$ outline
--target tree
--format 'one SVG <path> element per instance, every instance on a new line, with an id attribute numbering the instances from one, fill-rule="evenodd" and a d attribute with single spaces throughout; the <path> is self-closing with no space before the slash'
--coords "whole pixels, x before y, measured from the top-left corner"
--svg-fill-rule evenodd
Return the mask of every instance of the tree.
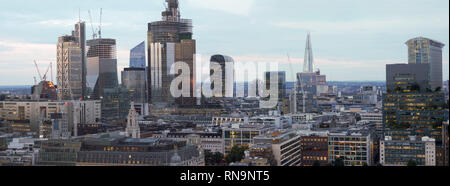
<path id="1" fill-rule="evenodd" d="M 241 146 L 233 146 L 231 150 L 230 154 L 228 154 L 225 158 L 226 162 L 229 164 L 235 162 L 239 162 L 244 158 L 245 154 L 245 150 L 247 150 L 247 147 Z"/>
<path id="2" fill-rule="evenodd" d="M 417 166 L 417 162 L 413 160 L 409 160 L 407 166 L 409 167 L 413 167 Z"/>
<path id="3" fill-rule="evenodd" d="M 205 150 L 205 161 L 207 166 L 211 166 L 218 165 L 222 164 L 224 159 L 224 155 L 222 153 L 218 152 L 213 153 L 209 150 Z"/>

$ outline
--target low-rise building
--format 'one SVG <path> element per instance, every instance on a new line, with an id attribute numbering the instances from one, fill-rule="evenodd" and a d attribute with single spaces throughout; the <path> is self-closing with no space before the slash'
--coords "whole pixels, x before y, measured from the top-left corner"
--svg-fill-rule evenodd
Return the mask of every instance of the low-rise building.
<path id="1" fill-rule="evenodd" d="M 328 159 L 330 163 L 334 162 L 338 159 L 343 159 L 345 166 L 361 166 L 366 165 L 370 166 L 371 164 L 372 146 L 372 142 L 370 134 L 362 132 L 360 133 L 354 133 L 345 132 L 341 133 L 333 133 L 329 134 L 328 141 Z"/>
<path id="2" fill-rule="evenodd" d="M 247 147 L 251 145 L 249 144 L 254 144 L 254 137 L 264 134 L 273 128 L 265 125 L 254 125 L 242 124 L 236 123 L 238 124 L 232 124 L 224 126 L 222 128 L 223 134 L 222 132 L 222 137 L 224 140 L 224 149 L 225 155 L 230 153 L 232 147 L 235 146 L 245 146 Z"/>
<path id="3" fill-rule="evenodd" d="M 180 131 L 182 132 L 171 132 L 166 135 L 168 139 L 185 141 L 189 143 L 199 145 L 203 150 L 207 150 L 213 153 L 217 152 L 224 153 L 224 140 L 222 137 L 222 133 L 210 132 L 185 131 Z"/>
<path id="4" fill-rule="evenodd" d="M 254 144 L 272 144 L 272 150 L 273 154 L 278 166 L 300 166 L 301 158 L 301 148 L 300 137 L 293 131 L 282 131 L 278 130 L 273 132 L 261 135 L 254 138 Z"/>
<path id="5" fill-rule="evenodd" d="M 328 164 L 328 137 L 326 136 L 313 135 L 309 135 L 307 136 L 301 136 L 300 141 L 301 139 L 301 166 L 313 166 L 317 165 L 322 166 L 327 166 Z"/>
<path id="6" fill-rule="evenodd" d="M 422 137 L 410 136 L 410 140 L 393 140 L 391 136 L 386 136 L 385 139 L 380 142 L 380 163 L 385 166 L 404 166 L 408 165 L 408 162 L 412 161 L 416 162 L 420 166 L 436 166 L 436 147 L 435 140 L 431 138 L 427 137 Z"/>

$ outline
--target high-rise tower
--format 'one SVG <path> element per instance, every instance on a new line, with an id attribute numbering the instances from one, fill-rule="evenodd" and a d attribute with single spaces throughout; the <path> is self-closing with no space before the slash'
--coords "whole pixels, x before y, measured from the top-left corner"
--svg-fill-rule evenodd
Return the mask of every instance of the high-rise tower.
<path id="1" fill-rule="evenodd" d="M 130 53 L 130 67 L 133 68 L 145 68 L 146 66 L 145 62 L 146 58 L 145 53 L 145 41 L 142 42 L 131 50 Z"/>
<path id="2" fill-rule="evenodd" d="M 439 88 L 442 90 L 443 85 L 442 58 L 442 49 L 445 45 L 440 42 L 426 38 L 421 37 L 417 37 L 409 40 L 405 43 L 408 47 L 408 63 L 413 64 L 429 64 L 429 74 L 430 86 L 433 92 L 434 91 Z"/>
<path id="3" fill-rule="evenodd" d="M 180 60 L 188 64 L 191 68 L 191 93 L 196 84 L 195 81 L 193 67 L 195 67 L 194 60 L 195 48 L 195 40 L 192 40 L 192 21 L 188 19 L 181 19 L 178 0 L 166 0 L 167 6 L 166 10 L 162 12 L 162 20 L 160 21 L 152 22 L 148 24 L 148 77 L 148 101 L 155 107 L 166 107 L 170 105 L 174 105 L 176 100 L 171 96 L 170 87 L 172 80 L 180 74 L 171 71 L 172 65 Z M 181 103 L 186 103 L 185 101 L 181 101 Z"/>
<path id="4" fill-rule="evenodd" d="M 57 73 L 58 95 L 58 100 L 63 100 L 84 99 L 86 91 L 86 67 L 85 44 L 85 22 L 78 22 L 75 26 L 75 30 L 72 31 L 72 35 L 68 35 L 62 36 L 58 38 L 57 51 Z"/>
<path id="5" fill-rule="evenodd" d="M 306 73 L 313 73 L 313 57 L 312 46 L 311 42 L 310 33 L 308 33 L 307 38 L 305 53 L 304 59 L 304 63 L 303 72 Z"/>

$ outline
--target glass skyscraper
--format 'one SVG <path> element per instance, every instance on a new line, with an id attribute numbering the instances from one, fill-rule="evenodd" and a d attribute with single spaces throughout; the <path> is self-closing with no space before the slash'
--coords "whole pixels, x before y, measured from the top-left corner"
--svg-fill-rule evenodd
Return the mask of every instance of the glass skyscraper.
<path id="1" fill-rule="evenodd" d="M 442 49 L 445 45 L 443 43 L 426 38 L 418 37 L 419 38 L 414 38 L 406 42 L 406 44 L 408 47 L 408 64 L 429 64 L 429 72 L 430 86 L 433 91 L 439 88 L 442 90 L 443 86 L 442 57 Z"/>
<path id="2" fill-rule="evenodd" d="M 173 79 L 179 75 L 178 73 L 171 72 L 172 65 L 181 60 L 186 63 L 191 67 L 191 75 L 192 75 L 193 67 L 195 67 L 193 57 L 195 53 L 195 40 L 192 40 L 192 21 L 188 19 L 181 19 L 178 0 L 166 0 L 167 6 L 166 10 L 162 12 L 162 20 L 160 21 L 152 22 L 148 24 L 148 74 L 147 78 L 148 84 L 148 89 L 149 103 L 151 103 L 153 107 L 164 108 L 168 106 L 174 106 L 176 101 L 171 95 L 170 86 Z M 180 102 L 188 104 L 192 102 L 183 98 Z M 196 85 L 195 78 L 191 76 L 191 85 Z"/>
<path id="3" fill-rule="evenodd" d="M 145 68 L 146 66 L 145 46 L 145 41 L 142 42 L 130 51 L 130 68 Z"/>

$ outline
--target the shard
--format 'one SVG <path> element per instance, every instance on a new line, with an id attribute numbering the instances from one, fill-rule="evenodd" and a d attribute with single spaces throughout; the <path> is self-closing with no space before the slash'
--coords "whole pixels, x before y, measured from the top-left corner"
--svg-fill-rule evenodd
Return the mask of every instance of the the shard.
<path id="1" fill-rule="evenodd" d="M 308 33 L 307 38 L 305 53 L 304 59 L 304 63 L 303 72 L 306 73 L 313 73 L 313 57 L 312 46 L 311 42 L 310 33 Z"/>

